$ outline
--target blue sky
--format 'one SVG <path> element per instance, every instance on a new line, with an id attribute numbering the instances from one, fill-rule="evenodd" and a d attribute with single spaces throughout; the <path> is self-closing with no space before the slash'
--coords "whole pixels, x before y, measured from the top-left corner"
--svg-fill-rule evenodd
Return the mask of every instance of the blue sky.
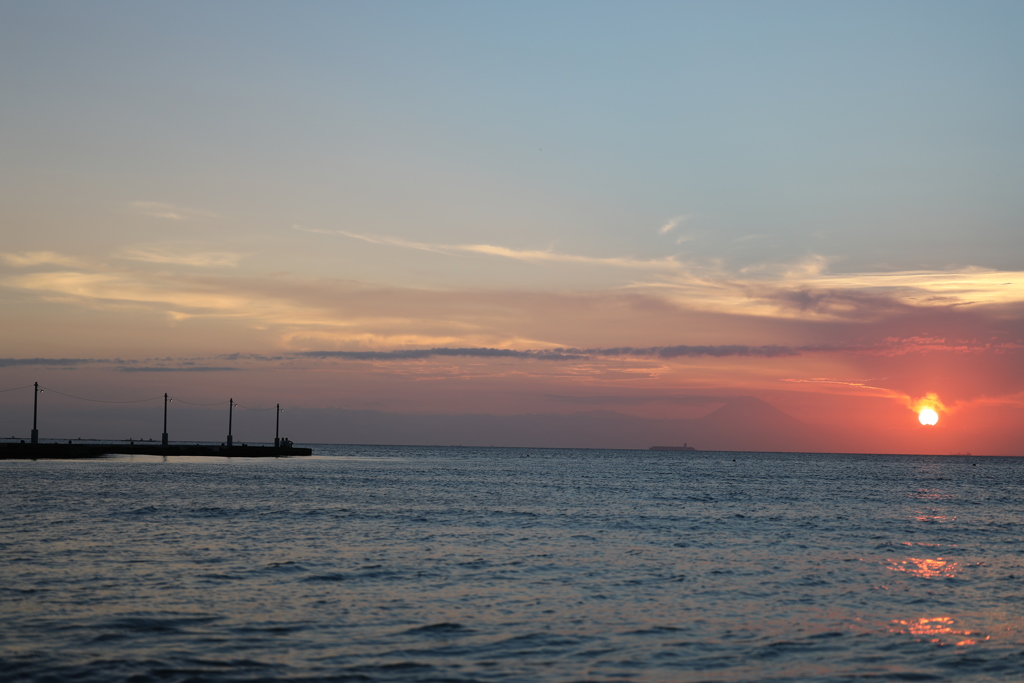
<path id="1" fill-rule="evenodd" d="M 75 209 L 103 211 L 106 202 L 157 201 L 231 216 L 223 232 L 287 241 L 281 230 L 293 224 L 438 242 L 494 241 L 519 249 L 556 247 L 595 256 L 689 254 L 724 258 L 738 265 L 819 253 L 838 259 L 843 270 L 977 265 L 1011 268 L 1020 212 L 1022 84 L 1021 7 L 1016 3 L 652 3 L 374 3 L 174 3 L 12 3 L 4 7 L 4 142 L 15 203 L 49 202 L 48 187 L 66 185 Z M 677 216 L 686 216 L 674 239 L 662 239 L 657 229 Z M 135 227 L 109 227 L 115 241 Z"/>

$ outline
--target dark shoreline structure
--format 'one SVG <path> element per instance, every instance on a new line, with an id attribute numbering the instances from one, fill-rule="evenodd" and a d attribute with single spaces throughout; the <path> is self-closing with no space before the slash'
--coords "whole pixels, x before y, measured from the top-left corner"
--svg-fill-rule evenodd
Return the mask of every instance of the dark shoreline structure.
<path id="1" fill-rule="evenodd" d="M 296 448 L 289 439 L 279 437 L 281 405 L 276 404 L 275 435 L 273 446 L 236 446 L 233 442 L 232 424 L 235 405 L 243 407 L 232 398 L 228 399 L 228 426 L 226 442 L 219 445 L 203 444 L 170 444 L 168 432 L 168 404 L 174 400 L 166 391 L 163 395 L 163 428 L 160 445 L 155 444 L 152 440 L 139 442 L 129 439 L 127 444 L 111 442 L 77 443 L 73 440 L 43 443 L 39 441 L 38 418 L 39 394 L 47 390 L 37 382 L 22 389 L 33 388 L 33 414 L 31 434 L 28 444 L 24 441 L 0 443 L 0 460 L 77 459 L 88 459 L 112 455 L 207 456 L 232 457 L 280 457 L 312 455 L 312 448 Z M 140 401 L 103 401 L 109 403 L 136 403 Z M 65 394 L 61 395 L 84 400 L 94 400 Z M 159 400 L 155 398 L 141 401 Z"/>
<path id="2" fill-rule="evenodd" d="M 85 459 L 102 457 L 108 455 L 134 454 L 172 456 L 262 457 L 312 456 L 312 449 L 287 445 L 282 446 L 214 445 L 189 444 L 167 445 L 156 443 L 28 443 L 0 443 L 0 460 L 27 459 Z"/>

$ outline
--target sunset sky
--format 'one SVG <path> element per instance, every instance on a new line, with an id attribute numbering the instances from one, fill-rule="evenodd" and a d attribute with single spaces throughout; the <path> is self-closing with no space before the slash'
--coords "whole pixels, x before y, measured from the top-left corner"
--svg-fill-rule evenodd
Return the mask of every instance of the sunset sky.
<path id="1" fill-rule="evenodd" d="M 697 419 L 741 397 L 755 397 L 835 437 L 826 446 L 835 451 L 1024 453 L 1024 3 L 886 2 L 2 2 L 0 11 L 0 436 L 28 436 L 34 381 L 52 390 L 41 396 L 41 437 L 78 437 L 85 419 L 105 437 L 100 401 L 140 401 L 169 393 L 181 402 L 208 404 L 234 398 L 247 407 L 474 416 L 612 411 L 639 418 Z M 914 410 L 924 401 L 937 408 L 939 424 L 922 427 Z M 159 439 L 160 422 L 123 427 Z M 216 438 L 180 425 L 171 438 Z M 345 431 L 323 428 L 318 438 L 347 442 Z"/>

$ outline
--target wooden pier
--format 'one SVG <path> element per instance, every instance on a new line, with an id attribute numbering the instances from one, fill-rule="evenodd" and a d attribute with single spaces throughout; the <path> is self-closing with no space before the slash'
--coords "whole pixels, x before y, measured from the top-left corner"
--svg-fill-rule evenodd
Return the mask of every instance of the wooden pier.
<path id="1" fill-rule="evenodd" d="M 241 457 L 277 457 L 308 456 L 312 455 L 312 449 L 292 446 L 271 446 L 182 444 L 164 445 L 152 442 L 106 443 L 22 443 L 0 443 L 0 460 L 25 459 L 84 459 L 126 454 L 135 455 Z"/>

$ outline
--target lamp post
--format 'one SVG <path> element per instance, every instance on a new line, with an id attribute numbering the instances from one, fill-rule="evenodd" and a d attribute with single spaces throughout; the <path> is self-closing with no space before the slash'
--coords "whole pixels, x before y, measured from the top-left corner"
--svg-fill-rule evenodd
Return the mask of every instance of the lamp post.
<path id="1" fill-rule="evenodd" d="M 38 410 L 38 395 L 40 391 L 38 382 L 34 382 L 34 398 L 33 421 L 33 427 L 31 433 L 31 444 L 38 444 L 37 414 Z"/>
<path id="2" fill-rule="evenodd" d="M 276 420 L 275 433 L 274 446 L 275 448 L 279 447 L 280 443 L 279 432 L 280 416 L 281 410 L 279 402 L 276 407 Z"/>
<path id="3" fill-rule="evenodd" d="M 227 446 L 232 448 L 233 444 L 232 428 L 233 408 L 233 397 L 229 401 L 229 425 L 227 439 Z"/>
<path id="4" fill-rule="evenodd" d="M 165 391 L 164 398 L 163 427 L 162 440 L 162 446 L 168 446 L 167 418 L 167 410 L 169 401 L 167 393 Z"/>

